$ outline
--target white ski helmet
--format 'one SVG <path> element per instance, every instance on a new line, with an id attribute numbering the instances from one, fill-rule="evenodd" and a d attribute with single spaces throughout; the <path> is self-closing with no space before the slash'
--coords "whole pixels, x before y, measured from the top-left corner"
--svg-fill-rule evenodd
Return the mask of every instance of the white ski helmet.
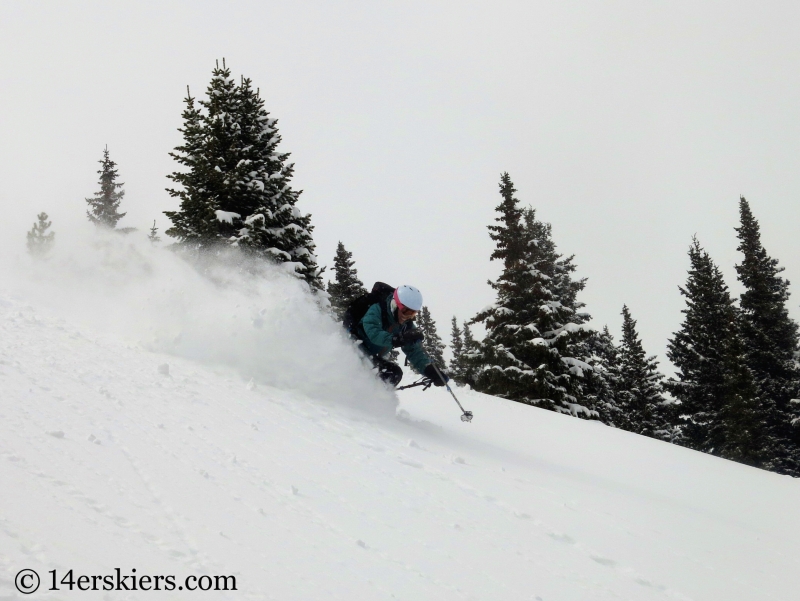
<path id="1" fill-rule="evenodd" d="M 414 311 L 418 311 L 422 308 L 423 302 L 422 296 L 419 290 L 412 286 L 406 285 L 402 285 L 395 289 L 393 298 L 399 309 L 407 308 Z"/>

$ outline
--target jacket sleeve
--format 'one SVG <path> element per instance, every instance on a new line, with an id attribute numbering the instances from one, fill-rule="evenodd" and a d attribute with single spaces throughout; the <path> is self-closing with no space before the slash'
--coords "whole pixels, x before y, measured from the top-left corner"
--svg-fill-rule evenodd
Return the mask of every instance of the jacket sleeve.
<path id="1" fill-rule="evenodd" d="M 392 344 L 392 335 L 383 329 L 380 303 L 377 303 L 372 305 L 364 316 L 362 320 L 363 329 L 370 342 L 375 345 L 384 349 L 391 348 Z"/>
<path id="2" fill-rule="evenodd" d="M 426 366 L 432 362 L 423 349 L 421 340 L 417 342 L 401 347 L 413 367 L 418 373 L 422 374 Z"/>

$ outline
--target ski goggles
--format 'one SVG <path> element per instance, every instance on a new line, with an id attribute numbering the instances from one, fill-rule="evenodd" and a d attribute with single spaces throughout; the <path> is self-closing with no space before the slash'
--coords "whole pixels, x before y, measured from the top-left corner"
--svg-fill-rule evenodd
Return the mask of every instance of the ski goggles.
<path id="1" fill-rule="evenodd" d="M 398 312 L 406 318 L 412 318 L 417 315 L 418 311 L 411 309 L 401 305 L 398 305 Z"/>

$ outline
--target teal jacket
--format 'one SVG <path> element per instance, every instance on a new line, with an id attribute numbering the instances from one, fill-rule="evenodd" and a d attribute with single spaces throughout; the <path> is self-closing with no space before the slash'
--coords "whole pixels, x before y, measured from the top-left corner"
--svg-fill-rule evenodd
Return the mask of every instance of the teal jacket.
<path id="1" fill-rule="evenodd" d="M 391 309 L 391 295 L 382 303 L 385 303 L 384 311 L 381 310 L 381 303 L 375 303 L 369 308 L 364 316 L 354 329 L 354 333 L 362 342 L 363 350 L 369 355 L 376 355 L 385 358 L 392 349 L 392 337 L 396 334 L 417 328 L 413 321 L 407 321 L 400 326 L 395 314 Z M 402 350 L 415 370 L 420 373 L 424 372 L 425 367 L 432 362 L 424 350 L 420 340 L 414 343 L 402 346 Z M 384 315 L 386 320 L 384 324 Z"/>

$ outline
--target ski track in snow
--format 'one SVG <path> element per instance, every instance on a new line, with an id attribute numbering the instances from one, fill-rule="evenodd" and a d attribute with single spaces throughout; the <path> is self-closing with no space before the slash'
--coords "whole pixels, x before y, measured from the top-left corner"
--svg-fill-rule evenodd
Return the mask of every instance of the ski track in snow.
<path id="1" fill-rule="evenodd" d="M 116 567 L 141 574 L 236 575 L 239 592 L 168 593 L 39 591 L 28 598 L 64 599 L 81 595 L 106 599 L 172 598 L 269 599 L 526 599 L 541 601 L 599 599 L 791 599 L 800 584 L 799 482 L 593 424 L 459 390 L 464 406 L 475 411 L 475 422 L 463 425 L 451 398 L 439 390 L 402 392 L 399 420 L 309 399 L 294 391 L 250 385 L 233 371 L 147 351 L 46 315 L 9 295 L 0 295 L 0 483 L 0 599 L 22 599 L 13 589 L 13 576 L 21 569 L 107 575 Z M 170 374 L 158 373 L 166 362 Z"/>

